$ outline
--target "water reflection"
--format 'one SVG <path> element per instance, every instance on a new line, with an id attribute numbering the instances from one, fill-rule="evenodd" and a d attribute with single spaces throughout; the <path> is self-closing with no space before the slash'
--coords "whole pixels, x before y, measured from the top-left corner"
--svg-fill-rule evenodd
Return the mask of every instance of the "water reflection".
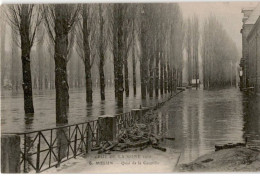
<path id="1" fill-rule="evenodd" d="M 260 149 L 260 98 L 258 97 L 245 95 L 244 93 L 243 98 L 243 103 L 242 101 L 243 107 L 244 126 L 243 128 L 244 134 L 243 138 L 247 137 L 248 143 L 249 146 L 258 147 L 256 148 Z"/>
<path id="2" fill-rule="evenodd" d="M 105 101 L 103 99 L 100 103 L 100 115 L 104 115 L 105 113 Z"/>
<path id="3" fill-rule="evenodd" d="M 166 145 L 182 152 L 180 163 L 190 162 L 199 156 L 214 150 L 215 144 L 244 142 L 246 136 L 248 139 L 248 145 L 260 147 L 260 104 L 259 97 L 254 97 L 246 95 L 235 88 L 211 91 L 203 90 L 187 90 L 165 104 L 158 114 L 159 127 L 155 127 L 155 131 L 166 133 L 164 136 L 175 137 L 175 141 L 165 141 Z M 14 96 L 8 94 L 1 98 L 2 104 L 2 115 L 1 126 L 3 131 L 24 131 L 55 127 L 55 93 L 50 91 L 34 96 L 35 112 L 34 117 L 27 117 L 23 120 L 23 96 L 21 93 Z M 98 92 L 93 94 L 94 103 L 90 104 L 86 104 L 85 99 L 85 90 L 72 90 L 70 93 L 70 101 L 69 124 L 96 119 L 101 114 L 116 114 L 129 111 L 134 108 L 138 108 L 141 106 L 149 106 L 153 105 L 162 98 L 148 98 L 144 100 L 140 100 L 140 91 L 135 98 L 130 94 L 129 98 L 124 98 L 124 107 L 120 108 L 116 106 L 113 89 L 107 90 L 107 96 L 105 101 L 101 101 Z M 65 142 L 64 137 L 59 137 L 59 143 Z M 63 156 L 67 152 L 64 149 Z M 167 94 L 162 97 L 167 97 Z"/>
<path id="4" fill-rule="evenodd" d="M 34 115 L 35 114 L 26 114 L 28 115 L 24 115 L 26 116 L 25 119 L 25 124 L 23 125 L 25 125 L 24 129 L 28 131 L 32 130 L 33 129 Z"/>
<path id="5" fill-rule="evenodd" d="M 242 94 L 239 90 L 234 88 L 228 89 L 210 91 L 200 90 L 188 90 L 179 95 L 162 108 L 161 113 L 164 120 L 168 119 L 168 130 L 167 135 L 176 137 L 174 142 L 167 142 L 166 145 L 182 152 L 180 163 L 186 163 L 191 161 L 202 155 L 212 151 L 214 151 L 215 144 L 219 144 L 245 142 L 244 137 L 248 136 L 248 143 L 251 146 L 255 146 L 260 147 L 260 112 L 259 97 L 250 98 L 247 96 Z"/>
<path id="6" fill-rule="evenodd" d="M 46 90 L 42 91 L 36 90 L 33 91 L 33 98 L 35 111 L 33 121 L 27 121 L 29 117 L 24 116 L 23 103 L 23 92 L 18 92 L 14 94 L 10 91 L 4 89 L 1 93 L 1 124 L 2 132 L 13 132 L 14 130 L 18 132 L 22 132 L 30 130 L 37 130 L 47 128 L 51 128 L 56 126 L 55 99 L 55 90 Z M 156 103 L 157 101 L 162 99 L 160 96 L 158 99 L 152 98 L 154 99 L 148 98 L 145 100 L 141 100 L 140 89 L 141 88 L 137 88 L 137 93 L 136 97 L 133 96 L 133 92 L 130 91 L 130 95 L 127 99 L 124 95 L 124 107 L 118 107 L 115 100 L 114 91 L 114 87 L 107 87 L 106 90 L 106 101 L 101 101 L 98 88 L 93 91 L 93 104 L 86 103 L 86 97 L 84 88 L 78 89 L 70 89 L 70 108 L 68 114 L 68 118 L 69 124 L 73 124 L 86 121 L 95 119 L 102 114 L 117 114 L 130 111 L 131 109 L 138 108 L 143 104 L 143 106 L 150 106 Z M 26 124 L 26 121 L 31 123 L 30 125 Z"/>
<path id="7" fill-rule="evenodd" d="M 91 103 L 87 103 L 86 109 L 87 111 L 87 117 L 90 116 L 88 117 L 92 117 L 93 113 L 93 107 L 92 109 L 93 104 Z"/>

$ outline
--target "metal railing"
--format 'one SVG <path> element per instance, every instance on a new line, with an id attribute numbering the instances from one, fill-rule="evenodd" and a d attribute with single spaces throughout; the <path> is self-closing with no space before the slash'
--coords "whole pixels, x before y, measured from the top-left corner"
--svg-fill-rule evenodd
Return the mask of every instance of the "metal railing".
<path id="1" fill-rule="evenodd" d="M 73 125 L 64 126 L 51 129 L 48 129 L 19 134 L 21 136 L 23 144 L 21 144 L 21 163 L 22 171 L 26 173 L 32 170 L 34 170 L 38 173 L 46 170 L 52 167 L 56 167 L 60 165 L 60 163 L 64 162 L 70 159 L 89 151 L 89 149 L 99 144 L 99 137 L 102 132 L 99 125 L 99 123 L 96 119 L 95 121 L 90 121 L 85 123 L 81 123 Z"/>
<path id="2" fill-rule="evenodd" d="M 33 131 L 25 133 L 16 133 L 21 136 L 21 159 L 20 163 L 21 167 L 21 171 L 25 173 L 32 171 L 39 173 L 44 171 L 53 167 L 58 167 L 61 163 L 80 155 L 87 153 L 93 149 L 99 146 L 100 142 L 100 137 L 102 133 L 103 135 L 102 127 L 97 119 L 92 121 L 59 127 L 56 128 Z M 121 132 L 122 129 L 133 126 L 135 121 L 131 115 L 131 111 L 126 113 L 115 115 L 116 119 L 117 135 Z"/>
<path id="3" fill-rule="evenodd" d="M 15 134 L 21 136 L 21 159 L 20 163 L 21 167 L 21 171 L 25 173 L 33 171 L 37 173 L 42 172 L 53 167 L 58 167 L 61 163 L 85 153 L 87 153 L 93 149 L 97 148 L 100 144 L 100 137 L 104 133 L 100 124 L 99 120 L 90 121 L 71 125 L 61 126 L 54 128 L 45 129 L 23 133 L 10 133 Z M 116 136 L 121 133 L 122 129 L 134 126 L 136 122 L 136 116 L 133 116 L 131 112 L 124 113 L 115 115 L 116 121 Z M 147 110 L 157 109 L 163 105 L 167 101 L 179 93 L 176 94 L 161 102 L 152 107 L 144 108 Z"/>

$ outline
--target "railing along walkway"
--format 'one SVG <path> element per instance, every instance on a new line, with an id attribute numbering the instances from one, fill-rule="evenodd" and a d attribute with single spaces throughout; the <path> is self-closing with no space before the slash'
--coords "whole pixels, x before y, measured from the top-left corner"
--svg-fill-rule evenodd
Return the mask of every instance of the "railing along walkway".
<path id="1" fill-rule="evenodd" d="M 12 134 L 19 135 L 21 139 L 20 143 L 21 147 L 21 152 L 20 150 L 21 158 L 20 163 L 22 172 L 26 173 L 34 171 L 38 173 L 46 170 L 53 167 L 58 167 L 62 163 L 70 159 L 83 154 L 89 153 L 93 149 L 97 148 L 102 141 L 117 137 L 121 130 L 133 126 L 140 117 L 140 112 L 141 115 L 150 110 L 157 109 L 159 108 L 174 96 L 178 95 L 181 91 L 170 97 L 154 106 L 140 109 L 135 109 L 130 112 L 114 115 L 116 116 L 109 116 L 113 122 L 107 122 L 108 118 L 104 123 L 101 119 L 70 125 L 61 126 L 54 128 L 45 129 L 23 133 L 7 133 Z M 112 133 L 107 131 L 114 131 Z M 108 127 L 106 126 L 111 126 L 112 128 Z M 108 135 L 111 134 L 111 137 Z"/>

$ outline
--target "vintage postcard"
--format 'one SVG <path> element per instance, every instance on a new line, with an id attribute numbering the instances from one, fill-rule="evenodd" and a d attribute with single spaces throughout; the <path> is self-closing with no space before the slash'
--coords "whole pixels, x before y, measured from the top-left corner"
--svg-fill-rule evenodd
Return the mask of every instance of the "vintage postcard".
<path id="1" fill-rule="evenodd" d="M 43 173 L 47 174 L 86 173 L 155 173 L 234 172 L 260 172 L 260 3 L 256 1 L 233 2 L 180 2 L 116 2 L 93 2 L 53 3 L 35 2 L 35 4 L 17 3 L 2 3 L 0 24 L 1 54 L 1 173 Z"/>

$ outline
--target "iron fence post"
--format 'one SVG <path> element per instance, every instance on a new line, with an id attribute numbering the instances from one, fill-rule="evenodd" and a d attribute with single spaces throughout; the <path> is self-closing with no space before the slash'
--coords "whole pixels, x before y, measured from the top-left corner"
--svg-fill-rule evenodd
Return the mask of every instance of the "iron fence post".
<path id="1" fill-rule="evenodd" d="M 69 127 L 69 132 L 68 139 L 68 143 L 67 156 L 67 160 L 69 158 L 69 154 L 71 141 L 71 135 L 70 131 L 71 127 Z"/>
<path id="2" fill-rule="evenodd" d="M 52 142 L 52 132 L 53 132 L 51 128 L 51 132 L 50 143 L 50 148 L 49 146 L 50 150 L 49 148 L 50 153 L 49 158 L 49 168 L 51 164 L 51 162 L 52 148 L 53 147 Z"/>
<path id="3" fill-rule="evenodd" d="M 90 125 L 88 122 L 86 129 L 87 129 L 86 142 L 86 153 L 89 153 L 91 151 L 92 145 L 92 137 L 93 139 L 91 130 Z"/>
<path id="4" fill-rule="evenodd" d="M 74 158 L 76 158 L 77 150 L 77 127 L 76 129 L 76 133 L 75 131 L 76 135 L 75 133 L 74 146 Z"/>
<path id="5" fill-rule="evenodd" d="M 99 146 L 100 144 L 100 139 L 99 134 L 100 136 L 100 130 L 101 132 L 100 127 L 99 120 L 97 120 L 96 125 L 96 130 L 93 131 L 96 131 L 96 146 Z M 92 124 L 94 125 L 94 123 Z M 95 126 L 93 126 L 93 127 L 94 127 Z"/>
<path id="6" fill-rule="evenodd" d="M 36 166 L 36 173 L 39 173 L 40 171 L 40 144 L 41 136 L 41 132 L 39 132 L 39 136 L 38 141 L 39 139 L 37 146 L 37 151 Z"/>
<path id="7" fill-rule="evenodd" d="M 24 136 L 24 173 L 27 173 L 26 165 L 27 157 L 27 151 L 26 147 L 27 139 L 26 141 L 27 137 L 25 133 Z"/>
<path id="8" fill-rule="evenodd" d="M 88 124 L 87 124 L 85 129 L 86 135 L 86 139 L 85 142 L 86 140 L 85 147 L 85 152 L 87 155 L 88 151 Z"/>
<path id="9" fill-rule="evenodd" d="M 81 145 L 80 150 L 81 148 L 81 152 L 84 152 L 84 126 L 82 123 L 81 130 L 81 142 L 80 140 Z"/>

